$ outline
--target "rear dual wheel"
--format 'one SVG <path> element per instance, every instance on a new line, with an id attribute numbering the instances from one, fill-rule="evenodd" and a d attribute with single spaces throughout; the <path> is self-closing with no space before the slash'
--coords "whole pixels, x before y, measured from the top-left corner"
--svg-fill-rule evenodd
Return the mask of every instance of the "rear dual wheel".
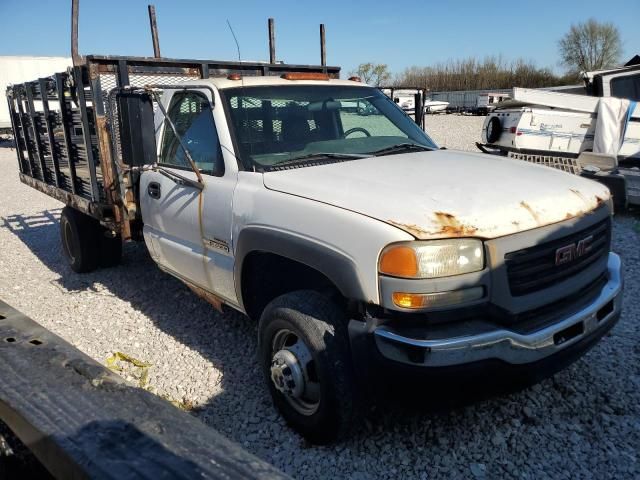
<path id="1" fill-rule="evenodd" d="M 67 206 L 62 211 L 60 221 L 61 240 L 63 253 L 72 269 L 78 273 L 90 272 L 99 267 L 109 267 L 119 264 L 122 256 L 122 243 L 119 236 L 113 236 L 95 219 L 79 211 Z"/>

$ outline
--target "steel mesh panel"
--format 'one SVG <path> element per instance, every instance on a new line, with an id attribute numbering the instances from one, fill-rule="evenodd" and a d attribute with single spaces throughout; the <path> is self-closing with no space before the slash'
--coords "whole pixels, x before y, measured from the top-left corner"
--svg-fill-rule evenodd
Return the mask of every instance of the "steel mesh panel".
<path id="1" fill-rule="evenodd" d="M 230 103 L 231 109 L 241 109 L 234 117 L 239 136 L 243 139 L 243 143 L 250 144 L 255 144 L 263 142 L 277 142 L 282 141 L 284 120 L 288 118 L 289 128 L 291 128 L 292 115 L 299 122 L 307 122 L 307 130 L 310 135 L 318 128 L 316 122 L 308 108 L 309 102 L 305 102 L 282 99 L 263 100 L 251 97 L 230 97 Z M 265 129 L 264 120 L 267 116 L 271 116 L 271 138 L 266 138 L 269 134 Z M 266 107 L 269 113 L 263 112 Z"/>
<path id="2" fill-rule="evenodd" d="M 537 155 L 513 152 L 509 152 L 507 157 L 525 161 L 557 169 L 574 174 L 580 174 L 582 169 L 575 158 L 553 156 Z"/>
<path id="3" fill-rule="evenodd" d="M 107 117 L 111 132 L 113 152 L 116 160 L 120 163 L 122 162 L 122 156 L 120 138 L 119 118 L 117 104 L 114 93 L 117 86 L 117 81 L 115 73 L 100 73 L 100 83 L 105 113 Z M 178 85 L 188 81 L 197 80 L 199 76 L 193 76 L 169 74 L 140 74 L 130 73 L 129 78 L 130 86 L 142 88 L 140 87 L 159 85 Z M 153 102 L 154 114 L 157 110 L 157 103 L 154 98 Z"/>

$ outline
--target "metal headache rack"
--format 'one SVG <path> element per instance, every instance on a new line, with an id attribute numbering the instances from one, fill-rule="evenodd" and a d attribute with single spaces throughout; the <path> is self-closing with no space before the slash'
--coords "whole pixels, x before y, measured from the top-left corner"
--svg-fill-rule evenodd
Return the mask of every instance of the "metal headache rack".
<path id="1" fill-rule="evenodd" d="M 160 58 L 155 18 L 155 10 L 149 9 L 155 57 L 77 55 L 77 2 L 73 1 L 72 15 L 72 54 L 74 66 L 66 72 L 9 87 L 6 92 L 15 139 L 21 181 L 96 218 L 126 239 L 139 237 L 139 221 L 135 186 L 137 173 L 122 167 L 120 131 L 123 127 L 119 118 L 116 96 L 127 89 L 158 85 L 165 86 L 178 85 L 187 81 L 238 74 L 244 76 L 277 76 L 290 72 L 321 73 L 339 79 L 340 67 L 326 66 L 324 26 L 320 27 L 321 47 L 321 65 L 295 65 L 276 62 L 273 18 L 268 21 L 270 63 L 230 61 L 177 59 Z"/>

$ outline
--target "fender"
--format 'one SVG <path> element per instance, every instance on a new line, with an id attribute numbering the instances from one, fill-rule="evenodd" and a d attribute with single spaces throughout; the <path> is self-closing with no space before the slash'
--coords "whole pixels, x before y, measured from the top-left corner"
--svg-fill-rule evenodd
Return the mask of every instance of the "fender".
<path id="1" fill-rule="evenodd" d="M 308 266 L 318 271 L 327 277 L 333 283 L 346 298 L 367 301 L 369 300 L 360 281 L 356 265 L 353 260 L 341 252 L 303 237 L 298 236 L 292 233 L 258 226 L 250 226 L 241 231 L 238 240 L 235 253 L 234 277 L 237 296 L 239 303 L 243 306 L 241 283 L 243 263 L 248 254 L 255 251 L 273 253 Z"/>

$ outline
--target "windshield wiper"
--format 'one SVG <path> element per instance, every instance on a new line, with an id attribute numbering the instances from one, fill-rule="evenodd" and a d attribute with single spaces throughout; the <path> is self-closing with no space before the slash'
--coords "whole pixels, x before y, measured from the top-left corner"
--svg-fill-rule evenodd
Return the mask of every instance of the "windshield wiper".
<path id="1" fill-rule="evenodd" d="M 370 152 L 371 155 L 377 156 L 381 156 L 395 153 L 403 151 L 432 151 L 433 149 L 429 147 L 422 145 L 411 143 L 402 143 L 398 144 L 392 145 L 376 151 Z"/>
<path id="2" fill-rule="evenodd" d="M 261 167 L 267 170 L 277 170 L 283 167 L 300 165 L 302 166 L 308 163 L 312 163 L 325 160 L 329 161 L 342 160 L 349 160 L 366 158 L 372 155 L 368 154 L 354 154 L 344 153 L 323 152 L 319 153 L 313 153 L 305 155 L 281 162 L 271 165 Z"/>

